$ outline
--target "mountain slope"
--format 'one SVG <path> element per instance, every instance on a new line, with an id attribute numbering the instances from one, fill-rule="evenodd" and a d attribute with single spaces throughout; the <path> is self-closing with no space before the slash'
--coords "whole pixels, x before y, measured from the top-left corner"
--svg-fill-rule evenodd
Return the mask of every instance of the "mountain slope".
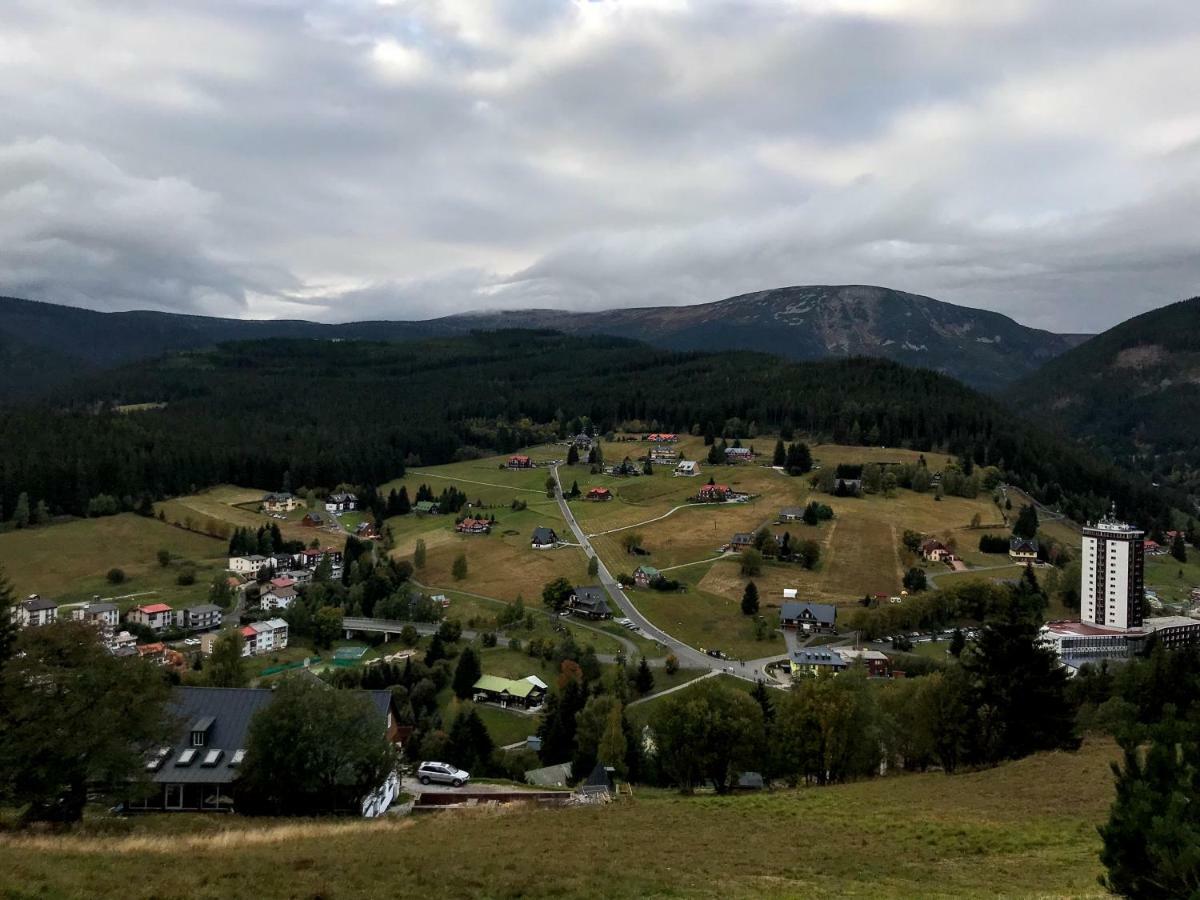
<path id="1" fill-rule="evenodd" d="M 1142 314 L 1084 342 L 1010 387 L 1003 396 L 1009 403 L 1045 424 L 1082 439 L 1111 458 L 1168 476 L 1172 468 L 1200 469 L 1200 296 Z M 1177 471 L 1175 478 L 1192 477 Z"/>
<path id="2" fill-rule="evenodd" d="M 985 390 L 995 390 L 1074 345 L 1078 339 L 1027 328 L 1000 314 L 967 308 L 884 288 L 858 286 L 781 288 L 699 305 L 616 310 L 582 313 L 548 310 L 520 310 L 456 315 L 425 321 L 370 321 L 330 325 L 298 320 L 244 320 L 152 312 L 105 313 L 10 298 L 0 299 L 0 400 L 31 396 L 72 376 L 172 351 L 201 348 L 226 341 L 278 338 L 409 340 L 504 328 L 550 328 L 568 333 L 627 336 L 667 349 L 692 350 L 745 349 L 773 353 L 798 361 L 853 356 L 881 357 L 942 372 Z M 44 353 L 43 365 L 28 366 Z"/>
<path id="3" fill-rule="evenodd" d="M 1024 326 L 1001 314 L 962 307 L 914 294 L 873 286 L 798 286 L 764 291 L 693 306 L 623 309 L 592 313 L 534 310 L 462 315 L 430 324 L 474 322 L 476 327 L 545 327 L 572 333 L 625 335 L 670 349 L 691 350 L 747 349 L 773 353 L 796 360 L 857 356 L 879 357 L 942 372 L 983 390 L 996 390 L 1077 344 L 1079 336 L 1058 335 Z"/>

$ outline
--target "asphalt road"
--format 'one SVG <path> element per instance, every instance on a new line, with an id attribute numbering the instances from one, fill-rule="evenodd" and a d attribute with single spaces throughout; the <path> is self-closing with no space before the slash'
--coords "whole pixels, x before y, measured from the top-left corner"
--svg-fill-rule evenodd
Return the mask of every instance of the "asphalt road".
<path id="1" fill-rule="evenodd" d="M 577 521 L 564 496 L 558 466 L 553 466 L 552 470 L 557 484 L 556 497 L 560 510 L 577 541 L 589 558 L 596 558 L 598 565 L 598 580 L 616 607 L 648 636 L 665 647 L 677 657 L 682 668 L 697 668 L 721 671 L 753 681 L 759 679 L 770 681 L 762 668 L 769 659 L 749 661 L 742 665 L 735 661 L 715 659 L 673 637 L 656 626 L 643 616 L 625 594 L 622 588 L 593 549 L 588 537 Z"/>

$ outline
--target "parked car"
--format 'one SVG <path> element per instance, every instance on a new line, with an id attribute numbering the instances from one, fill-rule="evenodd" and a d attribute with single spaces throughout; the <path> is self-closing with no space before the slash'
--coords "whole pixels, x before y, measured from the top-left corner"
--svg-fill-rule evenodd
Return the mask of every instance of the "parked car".
<path id="1" fill-rule="evenodd" d="M 438 762 L 423 762 L 418 768 L 416 774 L 421 784 L 426 785 L 433 783 L 449 784 L 455 787 L 460 787 L 469 780 L 470 774 L 449 764 Z"/>

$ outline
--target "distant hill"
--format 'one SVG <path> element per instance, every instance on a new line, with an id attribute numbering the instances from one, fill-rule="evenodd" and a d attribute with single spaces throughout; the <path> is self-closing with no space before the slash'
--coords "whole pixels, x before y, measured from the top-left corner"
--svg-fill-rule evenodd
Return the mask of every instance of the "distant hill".
<path id="1" fill-rule="evenodd" d="M 671 350 L 758 350 L 797 360 L 860 356 L 880 357 L 949 374 L 977 388 L 995 391 L 1077 344 L 1078 337 L 1031 329 L 997 313 L 961 307 L 917 295 L 877 287 L 855 286 L 812 286 L 768 290 L 707 304 L 577 313 L 553 310 L 521 310 L 464 314 L 423 321 L 369 321 L 330 325 L 298 320 L 245 320 L 141 311 L 106 313 L 11 298 L 0 300 L 0 400 L 34 395 L 70 377 L 173 351 L 202 348 L 226 341 L 274 338 L 363 339 L 401 341 L 512 327 L 553 329 L 573 334 L 626 336 Z"/>
<path id="2" fill-rule="evenodd" d="M 1007 389 L 1003 399 L 1042 423 L 1084 441 L 1107 456 L 1169 480 L 1174 467 L 1176 480 L 1191 481 L 1191 489 L 1198 487 L 1195 472 L 1200 471 L 1200 296 L 1142 314 L 1082 343 Z"/>

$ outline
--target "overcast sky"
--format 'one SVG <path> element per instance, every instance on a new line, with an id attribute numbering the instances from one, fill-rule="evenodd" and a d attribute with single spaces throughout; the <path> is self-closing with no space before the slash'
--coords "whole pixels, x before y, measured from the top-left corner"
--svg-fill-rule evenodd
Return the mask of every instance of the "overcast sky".
<path id="1" fill-rule="evenodd" d="M 869 282 L 999 311 L 1032 325 L 1063 331 L 1096 331 L 1146 309 L 1200 293 L 1200 2 L 1112 0 L 694 0 L 421 0 L 385 2 L 4 0 L 0 23 L 0 293 L 103 309 L 149 308 L 247 317 L 420 318 L 471 309 L 540 306 L 572 308 L 695 303 L 788 284 Z"/>

